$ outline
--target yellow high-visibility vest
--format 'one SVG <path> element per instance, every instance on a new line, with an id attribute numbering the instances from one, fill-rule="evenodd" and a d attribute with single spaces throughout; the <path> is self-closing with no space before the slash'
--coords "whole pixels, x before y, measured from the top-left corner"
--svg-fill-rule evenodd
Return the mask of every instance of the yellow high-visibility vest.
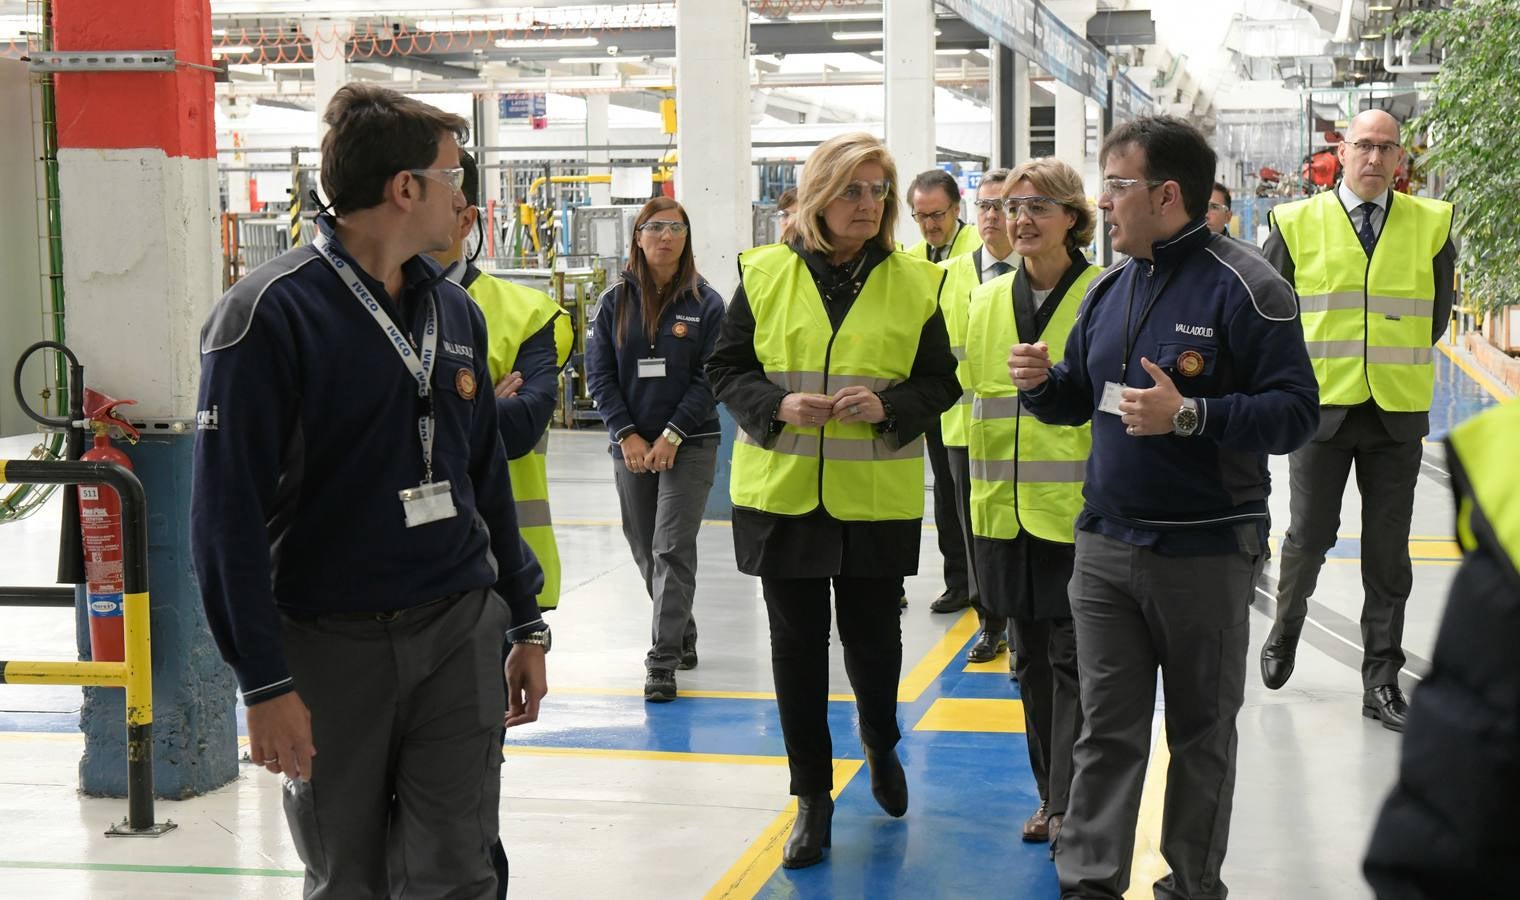
<path id="1" fill-rule="evenodd" d="M 962 255 L 967 254 L 982 246 L 982 242 L 977 228 L 973 225 L 963 223 L 953 238 L 945 260 L 953 259 Z M 926 240 L 921 240 L 908 248 L 905 252 L 920 259 L 927 260 L 929 247 Z"/>
<path id="2" fill-rule="evenodd" d="M 1091 423 L 1075 426 L 1047 425 L 1023 409 L 1008 371 L 1009 348 L 1019 342 L 1013 302 L 1013 283 L 1017 273 L 1008 273 L 977 287 L 971 294 L 967 343 L 967 362 L 974 396 L 968 450 L 971 485 L 972 533 L 979 537 L 1011 541 L 1024 531 L 1050 542 L 1074 543 L 1074 522 L 1083 505 L 1082 492 L 1086 461 L 1091 449 Z M 1045 302 L 1057 304 L 1039 339 L 1048 344 L 1053 363 L 1063 360 L 1066 343 L 1089 285 L 1103 270 L 1089 264 L 1060 298 L 1052 294 Z"/>
<path id="3" fill-rule="evenodd" d="M 942 439 L 945 446 L 966 447 L 969 441 L 972 393 L 966 361 L 966 346 L 970 296 L 973 290 L 981 285 L 981 272 L 977 264 L 977 255 L 975 251 L 938 263 L 947 273 L 940 297 L 941 310 L 944 317 L 952 351 L 958 362 L 957 376 L 962 388 L 962 394 L 957 403 L 941 416 Z"/>
<path id="4" fill-rule="evenodd" d="M 1433 262 L 1449 236 L 1453 211 L 1450 203 L 1393 192 L 1382 230 L 1369 260 L 1337 191 L 1327 191 L 1308 199 L 1278 206 L 1272 214 L 1294 263 L 1295 286 L 1300 298 L 1300 319 L 1323 406 L 1353 406 L 1372 398 L 1382 410 L 1393 412 L 1429 411 L 1433 394 L 1432 319 L 1436 289 Z"/>
<path id="5" fill-rule="evenodd" d="M 1520 434 L 1520 403 L 1511 401 L 1467 420 L 1452 430 L 1448 439 L 1467 484 L 1458 484 L 1457 536 L 1464 551 L 1471 552 L 1477 548 L 1478 540 L 1473 527 L 1474 512 L 1479 513 L 1513 567 L 1520 571 L 1520 482 L 1515 479 L 1511 454 Z"/>
<path id="6" fill-rule="evenodd" d="M 557 367 L 562 368 L 569 359 L 573 337 L 568 314 L 546 294 L 481 273 L 466 289 L 483 312 L 487 327 L 488 365 L 493 386 L 514 369 L 517 356 L 524 343 L 553 320 Z M 560 597 L 561 567 L 550 512 L 546 462 L 548 440 L 547 427 L 533 451 L 508 462 L 520 533 L 538 558 L 544 573 L 544 587 L 537 599 L 540 608 L 556 608 Z"/>
<path id="7" fill-rule="evenodd" d="M 935 314 L 943 271 L 936 266 L 896 252 L 873 268 L 836 334 L 806 263 L 789 246 L 773 243 L 740 254 L 741 280 L 755 319 L 754 349 L 768 379 L 790 392 L 832 394 L 849 385 L 882 391 L 909 378 L 925 324 Z M 733 505 L 785 516 L 801 516 L 822 507 L 836 519 L 854 521 L 922 519 L 924 497 L 923 438 L 895 449 L 869 424 L 828 422 L 821 427 L 803 428 L 786 424 L 769 448 L 741 429 L 733 449 L 730 489 Z"/>

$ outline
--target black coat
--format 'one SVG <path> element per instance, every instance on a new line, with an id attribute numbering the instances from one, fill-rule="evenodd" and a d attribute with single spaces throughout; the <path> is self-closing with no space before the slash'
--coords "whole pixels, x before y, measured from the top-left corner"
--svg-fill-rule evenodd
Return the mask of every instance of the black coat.
<path id="1" fill-rule="evenodd" d="M 773 578 L 888 577 L 916 574 L 922 519 L 880 522 L 840 522 L 821 508 L 801 517 L 781 516 L 750 509 L 734 508 L 733 529 L 738 567 L 747 574 Z M 764 444 L 780 428 L 775 416 L 787 392 L 767 379 L 754 349 L 755 320 L 741 283 L 730 303 L 717 346 L 707 364 L 708 377 L 719 401 L 727 406 L 739 427 Z M 900 445 L 918 438 L 961 396 L 943 317 L 937 309 L 924 326 L 908 379 L 879 393 L 896 418 L 893 432 Z M 873 268 L 888 258 L 888 251 L 871 244 L 857 273 L 858 257 L 840 268 L 830 264 L 825 256 L 792 246 L 807 264 L 836 332 L 859 292 L 845 283 L 863 284 Z"/>

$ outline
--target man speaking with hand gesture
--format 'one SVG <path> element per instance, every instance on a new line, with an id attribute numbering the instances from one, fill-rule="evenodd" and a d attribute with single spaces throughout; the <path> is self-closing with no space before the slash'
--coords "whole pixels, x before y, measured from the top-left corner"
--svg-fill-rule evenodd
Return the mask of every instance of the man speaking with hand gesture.
<path id="1" fill-rule="evenodd" d="M 1155 116 L 1123 124 L 1107 137 L 1100 153 L 1105 176 L 1099 198 L 1115 249 L 1131 258 L 1095 279 L 1058 364 L 1045 344 L 1016 344 L 1009 353 L 1009 374 L 1027 411 L 1044 423 L 1070 425 L 1092 421 L 1092 443 L 1076 530 L 1070 599 L 1077 639 L 1081 702 L 1087 725 L 1074 750 L 1074 775 L 1067 815 L 1054 851 L 1063 898 L 1121 897 L 1128 888 L 1135 823 L 1149 748 L 1157 666 L 1164 672 L 1167 739 L 1171 748 L 1161 850 L 1172 871 L 1155 886 L 1157 897 L 1223 898 L 1227 891 L 1219 877 L 1227 842 L 1236 763 L 1236 716 L 1243 700 L 1250 603 L 1267 541 L 1268 454 L 1291 452 L 1311 438 L 1318 420 L 1317 387 L 1301 335 L 1293 289 L 1260 257 L 1210 232 L 1205 219 L 1217 159 L 1199 132 L 1179 119 Z"/>

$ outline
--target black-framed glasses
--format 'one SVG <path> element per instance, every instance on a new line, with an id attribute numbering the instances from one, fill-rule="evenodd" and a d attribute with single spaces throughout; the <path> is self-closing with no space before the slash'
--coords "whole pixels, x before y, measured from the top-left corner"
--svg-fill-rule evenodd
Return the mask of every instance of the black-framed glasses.
<path id="1" fill-rule="evenodd" d="M 677 236 L 685 235 L 689 229 L 685 223 L 677 221 L 659 220 L 652 220 L 646 222 L 638 227 L 638 231 L 658 236 L 668 233 Z"/>
<path id="2" fill-rule="evenodd" d="M 1402 149 L 1398 143 L 1378 142 L 1360 140 L 1353 142 L 1346 142 L 1360 154 L 1369 156 L 1376 152 L 1385 155 L 1391 155 Z"/>
<path id="3" fill-rule="evenodd" d="M 1165 184 L 1166 180 L 1143 179 L 1135 178 L 1105 177 L 1102 182 L 1102 194 L 1115 197 L 1123 195 L 1138 184 L 1145 184 L 1149 189 Z"/>
<path id="4" fill-rule="evenodd" d="M 890 195 L 892 188 L 891 181 L 863 181 L 853 182 L 845 186 L 834 199 L 843 199 L 851 203 L 858 203 L 868 196 L 875 202 L 883 202 Z"/>
<path id="5" fill-rule="evenodd" d="M 1004 198 L 1000 201 L 1006 217 L 1016 219 L 1023 213 L 1034 219 L 1048 218 L 1059 212 L 1063 205 L 1060 201 L 1041 195 L 1019 196 Z"/>
<path id="6" fill-rule="evenodd" d="M 938 222 L 942 221 L 945 217 L 951 213 L 951 209 L 947 208 L 938 212 L 924 213 L 912 212 L 912 217 L 914 221 L 922 223 L 927 221 Z"/>
<path id="7" fill-rule="evenodd" d="M 446 185 L 453 191 L 461 193 L 466 170 L 461 167 L 452 167 L 454 168 L 414 169 L 408 170 L 411 174 L 427 178 Z"/>
<path id="8" fill-rule="evenodd" d="M 1221 212 L 1230 212 L 1231 210 L 1229 206 L 1225 204 L 1213 201 L 1208 202 L 1208 209 L 1212 211 Z"/>

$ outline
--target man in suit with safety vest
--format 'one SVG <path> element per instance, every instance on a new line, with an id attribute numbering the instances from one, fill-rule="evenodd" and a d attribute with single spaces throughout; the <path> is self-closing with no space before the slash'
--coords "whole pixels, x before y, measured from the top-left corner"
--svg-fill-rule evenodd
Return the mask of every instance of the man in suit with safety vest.
<path id="1" fill-rule="evenodd" d="M 1393 192 L 1390 184 L 1404 157 L 1397 120 L 1380 109 L 1356 115 L 1338 151 L 1345 175 L 1335 190 L 1275 208 L 1264 255 L 1297 290 L 1305 340 L 1319 386 L 1321 415 L 1315 439 L 1290 456 L 1291 519 L 1282 547 L 1276 620 L 1261 654 L 1261 675 L 1268 688 L 1282 688 L 1293 672 L 1297 645 L 1326 552 L 1336 543 L 1344 485 L 1354 463 L 1362 499 L 1363 661 L 1363 715 L 1402 732 L 1408 709 L 1397 678 L 1406 658 L 1401 647 L 1405 607 L 1413 580 L 1408 544 L 1415 488 L 1422 458 L 1422 437 L 1428 433 L 1434 377 L 1432 348 L 1446 328 L 1452 306 L 1455 252 L 1449 237 L 1453 213 L 1450 203 Z"/>

